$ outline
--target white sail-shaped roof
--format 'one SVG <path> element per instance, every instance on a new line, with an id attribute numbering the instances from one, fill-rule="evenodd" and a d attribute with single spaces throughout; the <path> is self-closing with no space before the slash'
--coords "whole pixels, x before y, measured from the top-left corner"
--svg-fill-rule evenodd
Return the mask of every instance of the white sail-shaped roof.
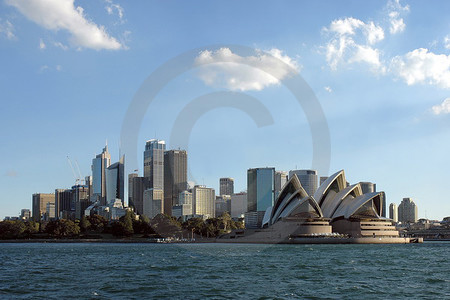
<path id="1" fill-rule="evenodd" d="M 359 183 L 352 185 L 345 188 L 338 193 L 333 197 L 328 197 L 322 202 L 321 207 L 323 215 L 327 218 L 331 218 L 335 212 L 341 204 L 344 199 L 348 197 L 353 198 L 357 198 L 357 197 L 362 195 L 363 193 L 361 187 Z"/>
<path id="2" fill-rule="evenodd" d="M 286 206 L 294 199 L 294 194 L 299 196 L 295 196 L 301 199 L 309 196 L 302 186 L 298 177 L 294 174 L 288 182 L 284 186 L 276 200 L 273 208 L 272 213 L 271 220 L 277 219 Z"/>
<path id="3" fill-rule="evenodd" d="M 332 198 L 346 187 L 346 182 L 344 170 L 340 170 L 334 174 L 329 177 L 322 183 L 314 194 L 314 198 L 321 208 L 326 199 L 328 201 Z"/>
<path id="4" fill-rule="evenodd" d="M 332 217 L 334 218 L 343 217 L 347 219 L 356 214 L 362 208 L 367 204 L 367 209 L 374 211 L 371 216 L 380 218 L 380 209 L 382 206 L 381 196 L 382 192 L 375 192 L 364 194 L 354 199 L 350 198 L 345 198 L 335 212 Z"/>

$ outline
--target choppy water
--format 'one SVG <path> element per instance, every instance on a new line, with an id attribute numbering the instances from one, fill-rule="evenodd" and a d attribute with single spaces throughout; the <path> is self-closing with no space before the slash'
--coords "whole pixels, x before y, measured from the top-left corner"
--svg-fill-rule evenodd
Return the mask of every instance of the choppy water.
<path id="1" fill-rule="evenodd" d="M 0 244 L 0 299 L 30 298 L 37 299 L 84 298 L 90 299 L 149 298 L 194 299 L 203 298 L 226 299 L 296 299 L 300 298 L 315 299 L 394 299 L 403 298 L 434 299 L 450 299 L 450 243 L 426 243 L 406 245 L 284 245 L 196 244 L 179 245 L 173 244 Z"/>

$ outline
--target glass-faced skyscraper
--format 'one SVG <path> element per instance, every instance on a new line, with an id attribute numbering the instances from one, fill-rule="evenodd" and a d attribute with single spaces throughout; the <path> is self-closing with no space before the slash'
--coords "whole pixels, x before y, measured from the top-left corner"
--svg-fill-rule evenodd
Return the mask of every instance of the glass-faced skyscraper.
<path id="1" fill-rule="evenodd" d="M 183 191 L 187 190 L 187 152 L 184 150 L 169 150 L 164 153 L 164 213 L 172 216 L 172 206 L 179 205 L 179 194 Z"/>
<path id="2" fill-rule="evenodd" d="M 157 140 L 158 139 L 153 139 L 146 142 L 144 154 L 144 177 L 148 179 L 149 183 L 149 188 L 164 189 L 164 161 L 165 141 Z"/>
<path id="3" fill-rule="evenodd" d="M 108 146 L 106 145 L 101 154 L 97 155 L 92 162 L 92 179 L 93 199 L 91 199 L 91 202 L 99 201 L 101 205 L 106 205 L 106 169 L 110 166 L 111 162 L 111 157 L 108 151 Z"/>
<path id="4" fill-rule="evenodd" d="M 234 179 L 232 178 L 221 178 L 219 179 L 220 189 L 220 195 L 230 195 L 230 196 L 234 194 Z"/>
<path id="5" fill-rule="evenodd" d="M 253 169 L 248 169 L 247 178 L 247 184 L 248 194 L 247 196 L 248 212 L 265 211 L 268 207 L 273 206 L 274 200 L 274 180 L 275 168 L 255 168 Z"/>

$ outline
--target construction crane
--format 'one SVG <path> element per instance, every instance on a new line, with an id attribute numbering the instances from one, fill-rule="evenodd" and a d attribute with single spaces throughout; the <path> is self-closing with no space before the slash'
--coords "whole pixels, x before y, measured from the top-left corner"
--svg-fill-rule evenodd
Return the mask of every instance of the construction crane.
<path id="1" fill-rule="evenodd" d="M 67 159 L 72 171 L 76 184 L 77 185 L 83 184 L 84 186 L 84 179 L 82 177 L 79 167 L 78 163 L 75 159 L 76 166 L 78 171 L 78 176 L 76 175 L 75 168 L 74 168 L 71 160 L 68 155 L 67 158 Z"/>

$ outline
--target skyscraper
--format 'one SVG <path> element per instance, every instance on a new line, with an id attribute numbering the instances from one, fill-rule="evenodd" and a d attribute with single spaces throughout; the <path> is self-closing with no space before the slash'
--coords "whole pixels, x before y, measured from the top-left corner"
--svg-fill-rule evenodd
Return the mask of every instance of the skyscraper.
<path id="1" fill-rule="evenodd" d="M 413 198 L 403 198 L 403 199 L 398 208 L 398 221 L 404 223 L 416 223 L 418 219 L 418 208 L 417 206 L 412 199 Z"/>
<path id="2" fill-rule="evenodd" d="M 389 218 L 393 220 L 396 224 L 398 221 L 398 208 L 396 204 L 395 203 L 391 203 L 389 207 Z"/>
<path id="3" fill-rule="evenodd" d="M 235 219 L 240 218 L 246 213 L 248 208 L 247 203 L 247 193 L 243 192 L 239 193 L 236 193 L 231 196 L 231 217 Z"/>
<path id="4" fill-rule="evenodd" d="M 172 207 L 179 204 L 179 194 L 183 191 L 187 189 L 187 152 L 184 150 L 169 150 L 164 152 L 164 213 L 172 216 Z"/>
<path id="5" fill-rule="evenodd" d="M 220 178 L 219 182 L 220 184 L 220 195 L 230 195 L 234 194 L 234 179 L 232 178 Z"/>
<path id="6" fill-rule="evenodd" d="M 56 189 L 55 192 L 55 218 L 60 219 L 62 218 L 67 219 L 74 219 L 75 217 L 75 204 L 74 200 L 72 196 L 72 190 L 70 189 Z"/>
<path id="7" fill-rule="evenodd" d="M 288 173 L 284 171 L 277 171 L 275 172 L 274 187 L 275 199 L 277 198 L 280 192 L 284 185 L 288 180 Z"/>
<path id="8" fill-rule="evenodd" d="M 80 220 L 84 215 L 86 208 L 89 207 L 90 203 L 89 198 L 89 190 L 88 186 L 84 185 L 74 185 L 71 192 L 73 199 L 74 204 L 75 202 L 75 219 L 76 219 Z M 58 216 L 55 217 L 58 218 Z"/>
<path id="9" fill-rule="evenodd" d="M 122 202 L 122 207 L 124 204 L 124 161 L 126 157 L 122 156 L 119 161 L 108 167 L 105 172 L 106 176 L 106 204 L 108 205 L 114 203 L 116 199 L 120 199 Z"/>
<path id="10" fill-rule="evenodd" d="M 46 212 L 47 207 L 47 203 L 51 203 L 54 204 L 55 202 L 55 195 L 53 194 L 37 193 L 32 195 L 32 212 L 33 220 L 37 222 L 40 221 Z"/>
<path id="11" fill-rule="evenodd" d="M 92 162 L 92 187 L 93 191 L 92 194 L 94 199 L 90 202 L 94 202 L 98 201 L 101 205 L 106 205 L 106 192 L 107 194 L 106 185 L 106 169 L 110 166 L 111 162 L 111 157 L 108 151 L 108 146 L 106 145 L 101 154 L 97 155 Z"/>
<path id="12" fill-rule="evenodd" d="M 128 206 L 130 207 L 134 207 L 133 194 L 133 178 L 134 178 L 138 177 L 138 173 L 132 173 L 128 174 Z"/>
<path id="13" fill-rule="evenodd" d="M 132 180 L 132 186 L 131 190 L 132 192 L 131 196 L 132 202 L 130 202 L 129 206 L 133 207 L 136 213 L 140 215 L 145 213 L 144 212 L 143 204 L 144 202 L 144 192 L 148 187 L 148 179 L 144 177 L 133 177 Z M 129 191 L 130 193 L 130 188 Z"/>
<path id="14" fill-rule="evenodd" d="M 143 214 L 145 215 L 149 218 L 153 218 L 157 215 L 163 213 L 163 191 L 164 190 L 160 189 L 151 188 L 144 191 L 143 202 Z"/>
<path id="15" fill-rule="evenodd" d="M 247 201 L 248 205 L 248 212 L 252 212 L 259 211 L 265 212 L 268 207 L 273 206 L 274 202 L 274 180 L 275 168 L 269 168 L 260 168 L 248 169 L 247 176 L 247 187 L 248 197 Z"/>
<path id="16" fill-rule="evenodd" d="M 292 170 L 290 171 L 289 172 L 289 179 L 292 178 L 293 174 L 296 174 L 301 184 L 305 190 L 308 194 L 309 195 L 314 195 L 318 187 L 318 178 L 317 171 L 315 170 Z"/>
<path id="17" fill-rule="evenodd" d="M 215 215 L 215 190 L 211 188 L 208 188 L 202 185 L 196 185 L 193 190 L 192 196 L 193 208 L 193 214 L 198 215 L 202 215 L 212 219 Z"/>
<path id="18" fill-rule="evenodd" d="M 375 184 L 371 182 L 360 182 L 360 184 L 362 191 L 364 194 L 369 193 L 376 192 L 376 184 Z"/>
<path id="19" fill-rule="evenodd" d="M 164 160 L 165 142 L 157 139 L 147 140 L 145 147 L 144 156 L 144 177 L 148 178 L 149 184 L 149 188 L 164 189 Z"/>

